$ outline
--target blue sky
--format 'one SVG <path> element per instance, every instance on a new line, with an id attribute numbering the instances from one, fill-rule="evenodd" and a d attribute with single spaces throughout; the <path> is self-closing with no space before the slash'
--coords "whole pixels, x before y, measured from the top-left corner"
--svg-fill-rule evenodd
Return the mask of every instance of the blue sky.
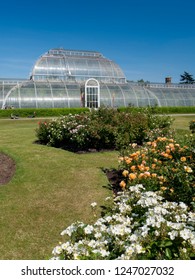
<path id="1" fill-rule="evenodd" d="M 152 82 L 164 82 L 165 76 L 171 76 L 173 82 L 179 82 L 181 73 L 182 75 L 185 70 L 195 77 L 195 0 L 188 0 L 184 1 L 178 0 L 122 0 L 118 1 L 102 0 L 91 1 L 87 0 L 77 0 L 71 1 L 61 0 L 55 1 L 45 0 L 23 1 L 25 0 L 10 1 L 9 0 L 1 2 L 0 29 L 0 78 L 28 78 L 35 62 L 42 54 L 53 48 L 62 47 L 66 49 L 95 50 L 100 52 L 106 57 L 114 61 L 120 65 L 126 75 L 127 79 L 136 81 L 142 79 Z"/>

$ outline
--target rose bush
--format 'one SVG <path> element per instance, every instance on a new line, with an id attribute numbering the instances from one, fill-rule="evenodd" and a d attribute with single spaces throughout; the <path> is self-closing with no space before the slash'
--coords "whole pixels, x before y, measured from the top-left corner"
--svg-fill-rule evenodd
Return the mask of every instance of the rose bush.
<path id="1" fill-rule="evenodd" d="M 195 133 L 195 120 L 191 120 L 193 121 L 190 121 L 189 125 L 189 129 L 190 129 L 192 133 Z"/>
<path id="2" fill-rule="evenodd" d="M 195 162 L 194 139 L 193 135 L 185 138 L 186 145 L 179 143 L 172 138 L 167 137 L 172 133 L 167 131 L 168 124 L 157 129 L 155 122 L 159 124 L 159 120 L 154 119 L 152 124 L 153 130 L 149 132 L 146 128 L 149 127 L 146 116 L 140 115 L 139 121 L 143 117 L 138 135 L 142 134 L 140 142 L 132 143 L 136 135 L 135 131 L 125 135 L 125 128 L 120 127 L 121 134 L 118 140 L 122 149 L 119 159 L 119 169 L 122 175 L 122 178 L 119 184 L 121 189 L 113 198 L 106 198 L 108 204 L 104 211 L 104 215 L 92 224 L 87 224 L 77 221 L 61 232 L 61 234 L 64 238 L 60 242 L 52 251 L 53 256 L 52 259 L 63 259 L 67 260 L 74 259 L 100 259 L 110 260 L 114 259 L 121 260 L 139 259 L 172 260 L 195 259 Z M 94 120 L 98 119 L 97 115 L 90 120 L 94 128 L 87 128 L 96 140 L 99 134 L 95 128 Z M 124 127 L 134 127 L 130 121 L 132 115 L 119 115 L 124 120 L 128 119 L 127 123 L 124 121 Z M 94 201 L 91 206 L 95 217 L 97 204 Z M 106 125 L 112 124 L 108 117 Z M 152 118 L 150 115 L 150 122 Z"/>
<path id="3" fill-rule="evenodd" d="M 82 222 L 76 222 L 61 232 L 62 236 L 67 236 L 69 240 L 61 241 L 52 251 L 53 256 L 52 259 L 63 259 L 67 260 L 78 259 L 82 260 L 87 259 L 103 259 L 107 260 L 116 259 L 121 260 L 138 259 L 145 259 L 168 260 L 173 259 L 177 260 L 182 259 L 193 259 L 195 256 L 195 213 L 192 211 L 188 211 L 188 206 L 182 202 L 179 203 L 166 201 L 162 195 L 158 192 L 148 191 L 141 184 L 129 187 L 114 198 L 114 203 L 110 208 L 110 213 L 99 219 L 92 225 L 86 224 Z M 92 203 L 92 209 L 96 207 L 96 203 Z"/>
<path id="4" fill-rule="evenodd" d="M 123 171 L 122 174 L 124 179 L 121 181 L 120 185 L 122 189 L 131 185 L 140 184 L 141 182 L 147 190 L 157 191 L 161 190 L 166 200 L 178 202 L 182 201 L 190 206 L 193 201 L 195 201 L 195 154 L 192 146 L 182 146 L 173 139 L 171 139 L 164 137 L 158 137 L 156 140 L 147 142 L 141 147 L 135 143 L 130 146 L 128 153 L 124 156 L 120 157 L 120 167 Z"/>
<path id="5" fill-rule="evenodd" d="M 98 150 L 105 149 L 115 149 L 120 150 L 125 149 L 131 143 L 135 142 L 142 144 L 147 139 L 151 130 L 158 129 L 159 135 L 165 135 L 168 131 L 172 120 L 168 117 L 151 115 L 150 110 L 149 112 L 144 109 L 143 112 L 118 112 L 117 110 L 113 109 L 100 108 L 99 110 L 92 110 L 91 112 L 72 115 L 71 114 L 49 121 L 40 122 L 39 126 L 36 130 L 36 135 L 40 143 L 73 151 L 87 150 L 94 149 Z"/>

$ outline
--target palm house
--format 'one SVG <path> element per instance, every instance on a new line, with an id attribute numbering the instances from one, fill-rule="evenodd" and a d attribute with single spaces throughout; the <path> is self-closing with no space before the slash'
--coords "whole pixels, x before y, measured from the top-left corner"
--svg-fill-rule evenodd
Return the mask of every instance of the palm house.
<path id="1" fill-rule="evenodd" d="M 112 107 L 126 107 L 131 105 L 136 107 L 151 106 L 195 106 L 195 85 L 173 84 L 168 78 L 164 84 L 156 84 L 152 83 L 144 84 L 134 83 L 128 82 L 121 68 L 115 62 L 104 57 L 101 53 L 94 51 L 85 51 L 69 50 L 61 49 L 51 49 L 37 60 L 32 70 L 30 78 L 25 80 L 5 80 L 0 79 L 0 109 L 11 108 L 62 108 L 67 107 L 72 108 L 80 107 L 97 108 L 101 106 Z"/>

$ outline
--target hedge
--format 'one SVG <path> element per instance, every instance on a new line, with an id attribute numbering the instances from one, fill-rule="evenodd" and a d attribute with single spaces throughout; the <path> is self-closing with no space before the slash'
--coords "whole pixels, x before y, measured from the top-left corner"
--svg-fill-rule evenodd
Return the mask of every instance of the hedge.
<path id="1" fill-rule="evenodd" d="M 20 109 L 12 109 L 0 110 L 0 118 L 10 118 L 11 114 L 16 115 L 20 117 L 29 117 L 33 116 L 34 112 L 35 112 L 36 117 L 50 117 L 57 116 L 57 117 L 71 113 L 72 114 L 78 114 L 82 112 L 87 112 L 90 110 L 87 108 L 49 108 L 45 109 L 41 108 L 40 109 L 32 108 L 24 108 Z M 195 114 L 195 106 L 183 107 L 160 107 L 154 106 L 156 107 L 121 107 L 117 109 L 118 111 L 123 112 L 143 112 L 143 110 L 148 109 L 151 113 L 160 114 Z"/>
<path id="2" fill-rule="evenodd" d="M 36 117 L 50 117 L 57 116 L 57 117 L 70 114 L 78 114 L 82 112 L 87 112 L 90 110 L 87 108 L 65 108 L 39 109 L 31 108 L 33 109 L 27 108 L 23 108 L 21 109 L 10 109 L 0 110 L 0 118 L 10 118 L 12 114 L 13 115 L 26 118 L 27 117 L 31 117 L 35 114 Z"/>
<path id="3" fill-rule="evenodd" d="M 169 107 L 161 107 L 156 106 L 152 107 L 122 107 L 117 109 L 122 112 L 138 112 L 147 108 L 153 112 L 153 113 L 158 114 L 188 114 L 190 113 L 195 114 L 195 106 L 187 106 Z"/>

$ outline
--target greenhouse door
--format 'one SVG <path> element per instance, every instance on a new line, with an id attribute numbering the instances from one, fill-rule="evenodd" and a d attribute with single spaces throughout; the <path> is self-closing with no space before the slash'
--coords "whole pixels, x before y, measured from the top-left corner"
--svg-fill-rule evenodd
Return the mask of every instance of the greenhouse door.
<path id="1" fill-rule="evenodd" d="M 100 107 L 100 89 L 99 82 L 97 80 L 93 79 L 90 79 L 86 81 L 85 86 L 85 107 L 92 108 L 96 108 Z"/>

